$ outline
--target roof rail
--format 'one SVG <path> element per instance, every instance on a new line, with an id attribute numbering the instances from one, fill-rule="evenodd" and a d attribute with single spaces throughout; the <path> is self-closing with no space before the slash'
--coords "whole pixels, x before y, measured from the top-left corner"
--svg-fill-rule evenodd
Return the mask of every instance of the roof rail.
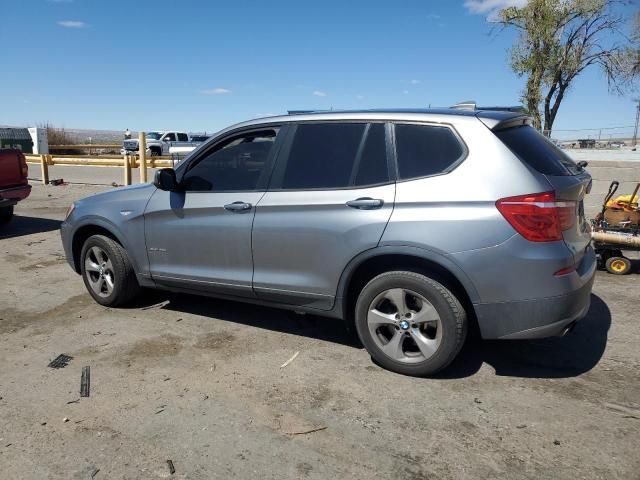
<path id="1" fill-rule="evenodd" d="M 456 104 L 451 107 L 452 109 L 463 110 L 469 110 L 473 111 L 477 110 L 477 105 L 475 101 L 471 100 L 468 101 L 460 102 Z"/>
<path id="2" fill-rule="evenodd" d="M 480 111 L 501 111 L 519 113 L 526 113 L 525 107 L 521 105 L 513 106 L 494 106 L 486 107 L 482 106 L 478 107 L 475 101 L 469 100 L 471 101 L 466 101 L 455 104 L 450 108 L 459 110 Z"/>

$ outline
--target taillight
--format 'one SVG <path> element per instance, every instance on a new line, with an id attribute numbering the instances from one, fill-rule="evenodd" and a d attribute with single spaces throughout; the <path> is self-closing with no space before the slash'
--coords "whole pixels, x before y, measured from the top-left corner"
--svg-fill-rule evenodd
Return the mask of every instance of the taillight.
<path id="1" fill-rule="evenodd" d="M 496 203 L 496 207 L 515 230 L 528 240 L 534 242 L 545 242 L 562 240 L 562 232 L 571 228 L 576 220 L 576 201 L 555 201 L 555 192 L 545 192 L 499 199 Z"/>
<path id="2" fill-rule="evenodd" d="M 26 162 L 26 160 L 23 154 L 20 154 L 20 158 L 21 172 L 22 177 L 26 179 L 28 176 L 28 166 Z"/>

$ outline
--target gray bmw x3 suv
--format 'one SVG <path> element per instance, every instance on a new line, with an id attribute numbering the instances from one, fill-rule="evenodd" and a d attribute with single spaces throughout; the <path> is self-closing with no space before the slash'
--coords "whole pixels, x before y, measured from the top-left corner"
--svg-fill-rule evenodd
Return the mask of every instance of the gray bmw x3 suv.
<path id="1" fill-rule="evenodd" d="M 485 339 L 528 339 L 564 334 L 588 311 L 596 263 L 582 202 L 592 183 L 589 174 L 530 126 L 528 117 L 508 111 L 439 110 L 390 110 L 304 113 L 260 119 L 231 126 L 213 137 L 175 168 L 157 171 L 154 183 L 121 188 L 81 200 L 72 205 L 60 230 L 68 262 L 83 279 L 90 294 L 101 305 L 118 306 L 130 301 L 144 287 L 194 293 L 285 308 L 348 320 L 373 359 L 388 369 L 408 375 L 430 375 L 446 367 L 457 355 L 473 322 Z"/>

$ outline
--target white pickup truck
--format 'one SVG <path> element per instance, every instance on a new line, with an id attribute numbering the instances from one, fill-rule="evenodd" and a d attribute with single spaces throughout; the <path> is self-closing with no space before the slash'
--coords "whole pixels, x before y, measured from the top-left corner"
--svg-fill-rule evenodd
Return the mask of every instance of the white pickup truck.
<path id="1" fill-rule="evenodd" d="M 191 141 L 188 134 L 184 132 L 170 131 L 152 131 L 145 134 L 147 149 L 147 154 L 154 156 L 168 156 L 173 154 L 184 155 L 189 153 L 202 143 L 201 141 Z M 124 140 L 121 154 L 135 154 L 139 151 L 138 138 Z"/>

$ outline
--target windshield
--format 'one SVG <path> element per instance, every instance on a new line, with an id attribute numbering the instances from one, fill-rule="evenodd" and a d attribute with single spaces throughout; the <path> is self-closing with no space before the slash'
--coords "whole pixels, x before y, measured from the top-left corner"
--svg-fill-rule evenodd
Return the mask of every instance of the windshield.
<path id="1" fill-rule="evenodd" d="M 162 134 L 159 132 L 149 132 L 144 136 L 148 139 L 154 140 L 158 140 L 160 139 Z"/>

